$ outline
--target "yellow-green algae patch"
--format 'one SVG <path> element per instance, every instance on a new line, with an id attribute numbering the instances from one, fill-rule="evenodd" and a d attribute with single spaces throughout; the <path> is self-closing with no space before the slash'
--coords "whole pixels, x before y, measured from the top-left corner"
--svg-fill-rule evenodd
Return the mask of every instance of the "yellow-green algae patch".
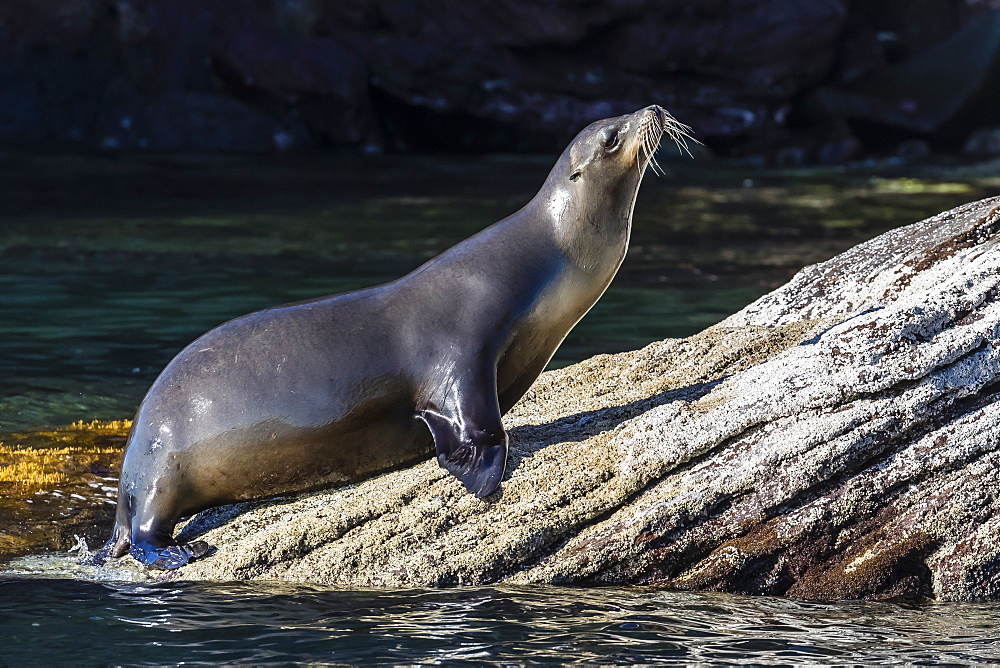
<path id="1" fill-rule="evenodd" d="M 114 504 L 119 462 L 131 421 L 81 422 L 46 430 L 8 433 L 0 437 L 0 519 L 0 560 L 46 549 L 66 549 L 74 544 L 74 536 L 86 537 L 90 542 L 97 541 L 110 524 Z"/>

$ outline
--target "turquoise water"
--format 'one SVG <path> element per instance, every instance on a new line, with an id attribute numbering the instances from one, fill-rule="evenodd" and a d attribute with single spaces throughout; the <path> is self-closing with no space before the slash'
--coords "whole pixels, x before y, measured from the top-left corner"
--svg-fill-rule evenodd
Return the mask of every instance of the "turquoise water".
<path id="1" fill-rule="evenodd" d="M 549 168 L 551 157 L 345 157 L 293 159 L 0 155 L 0 413 L 0 443 L 17 446 L 12 432 L 39 430 L 80 420 L 128 418 L 163 365 L 194 337 L 227 319 L 263 307 L 389 281 L 520 206 L 531 197 Z M 782 663 L 988 662 L 1000 659 L 993 646 L 1000 611 L 993 605 L 822 603 L 624 589 L 503 588 L 389 592 L 347 592 L 318 587 L 244 583 L 131 584 L 9 575 L 0 581 L 0 631 L 5 663 L 325 663 L 727 662 Z M 612 287 L 556 354 L 555 366 L 697 332 L 785 281 L 797 270 L 888 229 L 997 191 L 996 179 L 892 178 L 861 172 L 755 173 L 739 167 L 675 163 L 664 179 L 647 178 L 638 201 L 631 251 Z M 113 464 L 89 467 L 99 486 L 77 495 L 58 487 L 24 497 L 0 482 L 0 559 L 54 546 L 67 550 L 79 534 L 95 545 L 106 535 L 111 510 L 101 486 L 114 486 Z"/>

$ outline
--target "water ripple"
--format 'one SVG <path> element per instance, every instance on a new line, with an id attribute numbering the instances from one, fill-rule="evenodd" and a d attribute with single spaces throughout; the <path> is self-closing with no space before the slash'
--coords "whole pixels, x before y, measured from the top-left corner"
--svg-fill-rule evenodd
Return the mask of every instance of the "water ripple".
<path id="1" fill-rule="evenodd" d="M 648 589 L 529 587 L 386 591 L 344 591 L 321 587 L 267 583 L 116 583 L 61 579 L 8 577 L 0 581 L 0 615 L 6 663 L 57 663 L 85 657 L 87 662 L 172 663 L 183 661 L 266 664 L 292 662 L 477 664 L 510 662 L 712 664 L 886 663 L 890 664 L 991 663 L 1000 659 L 1000 606 L 987 604 L 826 603 L 715 594 L 665 592 Z"/>

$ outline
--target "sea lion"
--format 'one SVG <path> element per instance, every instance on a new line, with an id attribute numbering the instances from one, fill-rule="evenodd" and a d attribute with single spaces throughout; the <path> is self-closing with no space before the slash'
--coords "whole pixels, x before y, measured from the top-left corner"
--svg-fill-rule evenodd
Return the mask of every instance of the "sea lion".
<path id="1" fill-rule="evenodd" d="M 419 461 L 435 448 L 439 463 L 479 498 L 492 493 L 500 484 L 507 458 L 507 437 L 500 419 L 530 387 L 571 329 L 602 295 L 625 257 L 638 187 L 664 132 L 685 148 L 689 130 L 656 105 L 629 115 L 598 121 L 581 131 L 559 158 L 537 195 L 522 209 L 450 249 L 397 281 L 367 289 L 271 308 L 233 319 L 206 333 L 180 352 L 157 378 L 138 409 L 124 453 L 113 536 L 93 560 L 97 563 L 129 553 L 143 564 L 174 569 L 210 550 L 202 540 L 179 545 L 171 534 L 179 518 L 222 504 L 326 487 Z"/>

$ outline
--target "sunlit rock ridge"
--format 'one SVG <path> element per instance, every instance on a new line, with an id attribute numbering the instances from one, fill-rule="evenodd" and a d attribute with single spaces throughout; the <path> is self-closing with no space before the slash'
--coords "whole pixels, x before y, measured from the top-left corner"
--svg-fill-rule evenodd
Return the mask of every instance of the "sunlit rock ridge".
<path id="1" fill-rule="evenodd" d="M 218 552 L 167 576 L 194 579 L 278 579 L 357 587 L 399 587 L 497 583 L 637 584 L 815 598 L 878 598 L 915 595 L 947 600 L 989 599 L 1000 596 L 1000 302 L 1000 198 L 975 202 L 873 239 L 823 263 L 804 268 L 788 284 L 696 336 L 659 342 L 637 351 L 597 357 L 544 375 L 505 420 L 511 439 L 511 457 L 501 491 L 484 501 L 472 497 L 433 460 L 340 489 L 287 499 L 217 509 L 202 514 L 185 527 L 182 538 L 199 537 L 217 546 Z"/>

